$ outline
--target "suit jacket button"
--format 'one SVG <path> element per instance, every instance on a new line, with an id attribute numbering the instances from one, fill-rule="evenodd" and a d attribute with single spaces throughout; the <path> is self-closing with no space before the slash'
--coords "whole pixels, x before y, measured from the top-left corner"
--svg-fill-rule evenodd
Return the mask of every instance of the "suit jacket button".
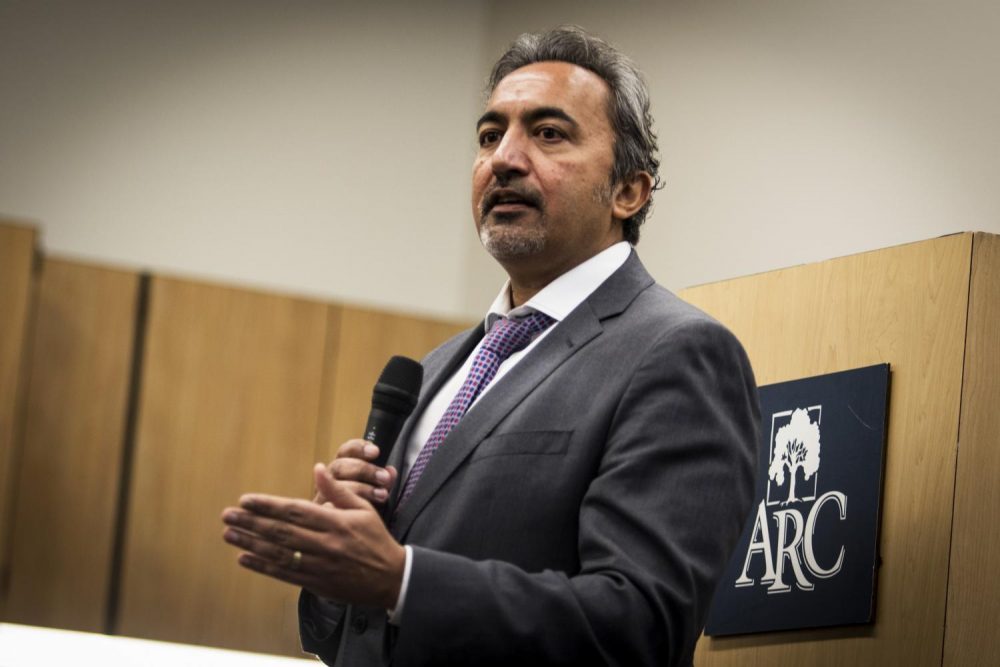
<path id="1" fill-rule="evenodd" d="M 351 623 L 352 631 L 359 635 L 363 634 L 366 630 L 368 626 L 368 620 L 366 614 L 358 614 L 352 618 Z"/>

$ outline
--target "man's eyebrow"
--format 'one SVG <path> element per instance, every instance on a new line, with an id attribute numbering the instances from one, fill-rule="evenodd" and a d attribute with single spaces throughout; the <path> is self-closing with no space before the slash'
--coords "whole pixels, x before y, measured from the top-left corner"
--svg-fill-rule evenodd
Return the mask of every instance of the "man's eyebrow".
<path id="1" fill-rule="evenodd" d="M 479 118 L 476 124 L 476 128 L 479 129 L 484 123 L 494 123 L 501 124 L 506 120 L 506 116 L 496 111 L 487 111 Z"/>
<path id="2" fill-rule="evenodd" d="M 562 109 L 557 107 L 538 107 L 527 112 L 524 116 L 525 123 L 534 123 L 544 119 L 557 119 L 565 121 L 575 128 L 578 127 L 577 121 Z"/>
<path id="3" fill-rule="evenodd" d="M 530 110 L 523 115 L 523 121 L 530 124 L 545 119 L 557 119 L 565 121 L 575 128 L 578 127 L 577 121 L 562 109 L 557 107 L 546 106 L 544 107 L 538 107 Z M 507 116 L 495 110 L 491 110 L 484 113 L 478 120 L 476 125 L 477 129 L 487 123 L 491 123 L 504 124 L 507 120 Z"/>

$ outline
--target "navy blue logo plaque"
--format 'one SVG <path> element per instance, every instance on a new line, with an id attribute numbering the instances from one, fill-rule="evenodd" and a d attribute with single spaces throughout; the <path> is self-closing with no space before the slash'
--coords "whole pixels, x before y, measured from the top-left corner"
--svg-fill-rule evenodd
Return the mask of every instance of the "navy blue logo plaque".
<path id="1" fill-rule="evenodd" d="M 718 589 L 707 620 L 705 634 L 715 636 L 866 623 L 874 619 L 882 479 L 889 384 L 889 364 L 879 365 L 760 387 L 762 425 L 754 508 Z"/>

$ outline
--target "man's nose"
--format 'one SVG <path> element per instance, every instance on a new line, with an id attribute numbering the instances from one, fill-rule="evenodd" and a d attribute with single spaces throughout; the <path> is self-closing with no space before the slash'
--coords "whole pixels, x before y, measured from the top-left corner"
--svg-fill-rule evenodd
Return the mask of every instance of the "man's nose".
<path id="1" fill-rule="evenodd" d="M 530 163 L 527 153 L 526 137 L 521 132 L 511 128 L 505 133 L 493 154 L 491 164 L 494 175 L 499 179 L 528 174 Z"/>

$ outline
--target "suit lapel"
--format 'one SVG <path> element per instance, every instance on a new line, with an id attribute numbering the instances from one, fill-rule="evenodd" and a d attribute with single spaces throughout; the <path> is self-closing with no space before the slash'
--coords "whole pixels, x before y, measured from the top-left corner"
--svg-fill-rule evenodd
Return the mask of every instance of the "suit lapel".
<path id="1" fill-rule="evenodd" d="M 484 335 L 483 323 L 479 323 L 428 358 L 424 362 L 424 375 L 418 402 L 411 416 L 407 420 L 397 439 L 387 463 L 402 472 L 407 444 L 414 428 L 430 401 L 440 390 L 447 379 L 451 377 L 462 364 Z M 392 511 L 404 480 L 397 480 L 387 511 Z"/>
<path id="2" fill-rule="evenodd" d="M 393 532 L 400 540 L 405 536 L 415 519 L 439 489 L 471 453 L 516 406 L 561 365 L 603 331 L 601 320 L 621 313 L 643 289 L 654 283 L 633 252 L 624 265 L 561 322 L 507 374 L 499 380 L 469 411 L 451 432 L 431 459 L 410 497 L 395 518 Z M 465 353 L 448 365 L 452 372 L 471 350 L 478 338 L 470 345 L 463 345 Z M 436 386 L 421 398 L 421 409 L 442 384 L 442 378 L 436 378 Z"/>

